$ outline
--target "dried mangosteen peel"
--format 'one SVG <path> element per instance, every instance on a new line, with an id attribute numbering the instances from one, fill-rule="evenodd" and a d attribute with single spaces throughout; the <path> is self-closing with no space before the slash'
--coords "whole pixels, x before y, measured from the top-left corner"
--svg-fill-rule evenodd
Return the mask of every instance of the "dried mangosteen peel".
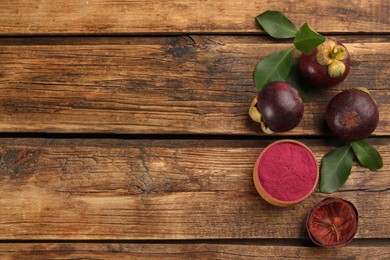
<path id="1" fill-rule="evenodd" d="M 316 244 L 323 247 L 340 247 L 345 245 L 351 241 L 357 232 L 359 215 L 355 206 L 349 201 L 339 198 L 328 197 L 323 200 L 314 206 L 310 212 L 307 219 L 306 226 L 307 231 L 311 240 Z"/>
<path id="2" fill-rule="evenodd" d="M 263 118 L 257 107 L 258 99 L 257 95 L 253 100 L 250 106 L 249 113 L 250 116 L 252 120 L 260 124 L 261 126 L 262 131 L 267 134 L 272 134 L 274 133 L 266 124 L 263 120 Z"/>

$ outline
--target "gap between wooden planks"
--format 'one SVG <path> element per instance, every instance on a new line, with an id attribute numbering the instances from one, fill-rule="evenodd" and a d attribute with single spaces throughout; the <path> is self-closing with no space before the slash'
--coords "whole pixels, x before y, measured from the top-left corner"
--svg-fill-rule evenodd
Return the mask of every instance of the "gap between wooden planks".
<path id="1" fill-rule="evenodd" d="M 86 258 L 91 259 L 128 259 L 132 258 L 141 259 L 192 259 L 196 258 L 205 259 L 246 259 L 251 258 L 272 259 L 279 258 L 288 259 L 292 256 L 297 258 L 312 259 L 347 259 L 351 258 L 356 259 L 390 259 L 390 245 L 369 244 L 365 246 L 355 240 L 348 247 L 340 248 L 336 250 L 325 250 L 319 247 L 291 246 L 279 246 L 256 244 L 212 243 L 202 242 L 204 243 L 163 243 L 159 244 L 147 243 L 142 244 L 138 243 L 32 243 L 26 244 L 14 243 L 0 244 L 0 257 L 7 259 L 37 259 L 41 260 L 57 258 L 76 259 Z"/>
<path id="2" fill-rule="evenodd" d="M 263 32 L 256 23 L 255 16 L 267 10 L 280 10 L 299 27 L 306 22 L 318 31 L 325 33 L 388 33 L 390 28 L 388 22 L 389 6 L 386 1 L 370 0 L 352 0 L 341 3 L 337 0 L 321 1 L 313 1 L 277 0 L 273 1 L 231 0 L 211 0 L 207 1 L 189 0 L 111 1 L 107 0 L 93 1 L 66 0 L 52 1 L 43 1 L 26 0 L 22 1 L 0 1 L 0 35 L 11 35 L 58 34 L 152 34 L 185 33 L 259 33 Z"/>
<path id="3" fill-rule="evenodd" d="M 252 168 L 257 157 L 265 146 L 272 140 L 146 140 L 90 139 L 33 139 L 3 138 L 0 150 L 0 185 L 1 189 L 0 206 L 0 239 L 7 240 L 21 239 L 26 240 L 41 239 L 56 240 L 103 240 L 184 239 L 307 238 L 304 225 L 307 213 L 316 202 L 329 195 L 316 192 L 302 203 L 289 208 L 278 208 L 263 201 L 255 191 L 252 181 Z M 390 230 L 389 216 L 390 208 L 390 141 L 386 138 L 369 138 L 369 142 L 378 148 L 384 159 L 384 168 L 374 173 L 354 164 L 350 178 L 340 191 L 332 194 L 352 201 L 360 212 L 360 226 L 356 238 L 389 238 Z M 339 142 L 323 139 L 304 139 L 304 143 L 311 147 L 318 160 L 327 152 L 336 146 Z"/>
<path id="4" fill-rule="evenodd" d="M 225 36 L 196 36 L 177 37 L 91 38 L 10 38 L 0 39 L 0 68 L 0 132 L 98 133 L 143 134 L 200 134 L 261 135 L 260 127 L 248 117 L 248 108 L 256 92 L 252 79 L 255 66 L 262 58 L 273 52 L 288 48 L 290 44 L 258 36 L 233 37 Z M 352 59 L 351 71 L 346 81 L 337 87 L 326 90 L 313 89 L 305 101 L 305 113 L 302 122 L 288 135 L 330 135 L 324 121 L 324 114 L 330 98 L 343 89 L 364 86 L 370 89 L 379 106 L 380 122 L 374 135 L 389 135 L 390 115 L 384 112 L 390 110 L 390 93 L 388 89 L 388 79 L 390 47 L 388 36 L 367 37 L 355 36 L 342 36 L 351 53 Z"/>

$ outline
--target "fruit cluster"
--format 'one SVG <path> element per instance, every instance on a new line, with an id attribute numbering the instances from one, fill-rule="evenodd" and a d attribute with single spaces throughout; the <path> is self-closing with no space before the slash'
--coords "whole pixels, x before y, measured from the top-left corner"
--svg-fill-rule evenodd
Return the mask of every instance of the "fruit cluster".
<path id="1" fill-rule="evenodd" d="M 309 27 L 306 23 L 299 29 L 281 13 L 276 11 L 267 11 L 256 17 L 257 21 L 270 36 L 281 39 L 294 38 L 294 47 L 287 50 L 272 54 L 264 58 L 257 64 L 254 75 L 254 81 L 258 93 L 250 105 L 249 114 L 253 121 L 259 123 L 264 133 L 269 134 L 276 132 L 286 132 L 296 127 L 303 117 L 304 111 L 303 99 L 310 88 L 325 89 L 338 85 L 346 79 L 350 70 L 351 62 L 350 54 L 343 44 L 335 39 L 327 38 L 319 34 Z M 325 193 L 331 193 L 343 186 L 350 173 L 354 156 L 362 166 L 372 170 L 377 170 L 383 166 L 382 158 L 376 149 L 363 140 L 374 132 L 378 124 L 379 114 L 377 104 L 366 88 L 358 87 L 341 91 L 330 100 L 325 113 L 325 120 L 330 130 L 347 144 L 331 151 L 323 157 L 320 174 L 320 190 Z M 310 237 L 317 245 L 339 246 L 343 245 L 351 240 L 356 231 L 358 214 L 352 203 L 341 199 L 330 198 L 318 204 L 311 212 L 307 221 L 307 227 Z M 330 222 L 333 227 L 346 227 L 342 230 L 337 228 L 336 232 L 328 232 L 327 226 Z M 302 54 L 293 64 L 293 52 L 296 48 Z"/>
<path id="2" fill-rule="evenodd" d="M 353 90 L 345 90 L 334 97 L 329 104 L 326 113 L 326 121 L 332 132 L 345 141 L 354 141 L 363 139 L 373 133 L 378 123 L 379 115 L 378 109 L 376 103 L 372 98 L 368 90 L 364 88 L 357 88 Z M 273 81 L 262 87 L 260 91 L 252 102 L 250 109 L 249 114 L 253 120 L 261 124 L 261 128 L 265 133 L 282 132 L 288 131 L 296 127 L 303 117 L 303 103 L 302 98 L 298 92 L 292 85 L 287 82 L 281 81 Z M 327 39 L 309 54 L 302 53 L 299 62 L 299 67 L 301 75 L 305 78 L 307 84 L 316 88 L 328 88 L 336 85 L 342 82 L 348 75 L 350 68 L 350 56 L 346 47 L 342 43 Z"/>
<path id="3" fill-rule="evenodd" d="M 276 11 L 266 11 L 255 18 L 269 35 L 275 38 L 294 38 L 294 47 L 284 51 L 268 55 L 257 64 L 254 75 L 255 88 L 259 91 L 250 106 L 249 114 L 253 121 L 259 123 L 264 133 L 285 132 L 295 128 L 303 118 L 304 110 L 303 98 L 307 93 L 307 89 L 320 88 L 326 89 L 338 85 L 346 79 L 350 70 L 351 62 L 351 56 L 344 44 L 335 39 L 327 38 L 316 32 L 306 23 L 299 29 L 281 13 Z M 325 119 L 329 128 L 334 134 L 347 143 L 342 147 L 337 148 L 325 155 L 322 161 L 320 187 L 322 192 L 331 193 L 343 186 L 351 171 L 354 154 L 361 166 L 374 170 L 381 168 L 383 164 L 382 159 L 377 150 L 366 142 L 362 140 L 372 134 L 378 125 L 379 113 L 377 105 L 367 88 L 360 87 L 341 91 L 331 99 L 325 113 Z M 302 53 L 293 65 L 293 52 L 296 49 Z"/>

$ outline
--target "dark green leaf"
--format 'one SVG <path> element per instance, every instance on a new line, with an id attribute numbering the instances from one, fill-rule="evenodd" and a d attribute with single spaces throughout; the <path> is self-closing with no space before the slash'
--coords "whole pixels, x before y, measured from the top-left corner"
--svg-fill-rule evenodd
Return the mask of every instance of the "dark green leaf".
<path id="1" fill-rule="evenodd" d="M 321 192 L 327 193 L 331 193 L 342 187 L 345 182 L 348 178 L 352 167 L 353 155 L 350 145 L 345 145 L 334 150 L 330 152 L 322 158 L 321 173 L 320 188 Z"/>
<path id="2" fill-rule="evenodd" d="M 359 162 L 362 166 L 367 168 L 371 170 L 374 170 L 379 169 L 383 167 L 383 163 L 382 158 L 378 151 L 372 146 L 366 142 L 362 140 L 358 141 L 352 142 L 352 146 L 354 153 L 356 156 Z"/>
<path id="3" fill-rule="evenodd" d="M 297 30 L 293 23 L 280 12 L 276 11 L 267 11 L 257 16 L 256 18 L 258 22 L 267 33 L 271 36 L 275 38 L 294 38 L 297 32 Z"/>
<path id="4" fill-rule="evenodd" d="M 254 75 L 254 78 L 256 89 L 259 90 L 268 83 L 280 80 L 280 81 L 284 81 L 290 71 L 292 64 L 292 53 L 293 49 L 291 47 L 290 49 L 283 51 L 271 54 L 264 58 L 257 64 Z"/>
<path id="5" fill-rule="evenodd" d="M 286 82 L 290 83 L 293 87 L 297 89 L 302 99 L 305 99 L 307 95 L 309 87 L 308 86 L 300 71 L 299 66 L 299 58 L 295 60 L 295 61 L 291 68 L 290 72 L 287 77 L 286 80 Z"/>
<path id="6" fill-rule="evenodd" d="M 325 37 L 311 29 L 307 23 L 305 23 L 298 31 L 294 40 L 294 44 L 297 49 L 305 53 L 310 53 L 319 45 L 325 41 Z"/>

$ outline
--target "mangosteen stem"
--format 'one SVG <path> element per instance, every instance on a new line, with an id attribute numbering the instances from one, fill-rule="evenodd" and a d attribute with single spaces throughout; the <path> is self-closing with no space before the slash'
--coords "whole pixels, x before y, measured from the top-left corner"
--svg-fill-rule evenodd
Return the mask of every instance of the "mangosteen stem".
<path id="1" fill-rule="evenodd" d="M 335 48 L 333 48 L 333 49 L 330 53 L 330 58 L 332 59 L 336 59 L 338 52 L 339 51 Z"/>

